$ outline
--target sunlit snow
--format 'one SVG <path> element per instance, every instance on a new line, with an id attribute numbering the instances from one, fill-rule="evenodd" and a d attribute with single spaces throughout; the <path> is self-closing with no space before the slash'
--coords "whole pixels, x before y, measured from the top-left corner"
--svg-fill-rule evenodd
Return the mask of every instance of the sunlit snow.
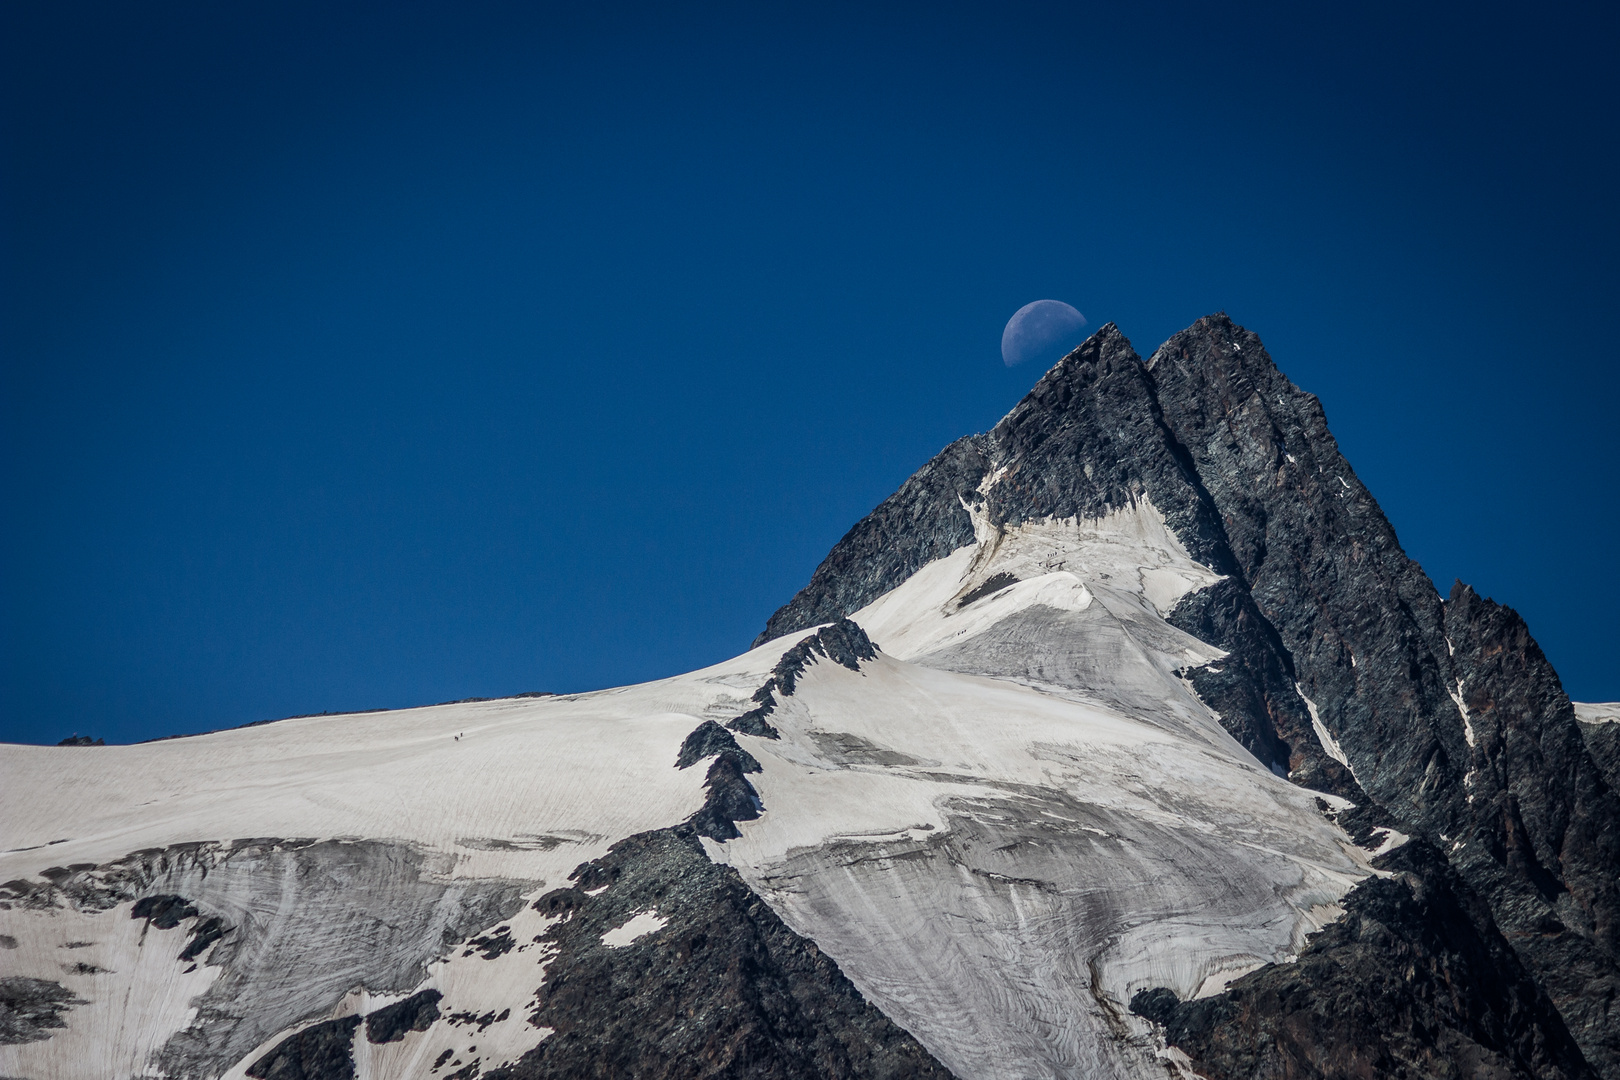
<path id="1" fill-rule="evenodd" d="M 771 717 L 782 738 L 738 737 L 764 769 L 753 777 L 765 811 L 728 844 L 704 841 L 712 857 L 733 866 L 794 930 L 815 940 L 863 993 L 962 1078 L 1164 1074 L 1152 1031 L 1126 1008 L 1135 990 L 1166 985 L 1185 997 L 1210 992 L 1258 964 L 1291 958 L 1368 869 L 1368 856 L 1316 810 L 1316 794 L 1277 778 L 1236 743 L 1177 673 L 1223 655 L 1164 621 L 1180 598 L 1219 579 L 1189 557 L 1146 501 L 1097 521 L 1046 521 L 999 531 L 980 519 L 978 542 L 933 563 L 853 616 L 883 651 L 855 672 L 828 661 L 811 664 Z M 681 740 L 705 719 L 732 719 L 805 630 L 689 675 L 600 692 L 297 720 L 139 746 L 74 749 L 10 746 L 0 750 L 0 879 L 36 879 L 46 867 L 109 862 L 136 850 L 243 837 L 372 838 L 427 853 L 445 881 L 514 880 L 533 900 L 626 835 L 679 823 L 703 805 L 703 770 L 673 767 Z M 88 1000 L 63 1032 L 39 1042 L 0 1046 L 0 1074 L 55 1080 L 143 1074 L 155 1049 L 195 1020 L 195 1002 L 220 969 L 180 970 L 169 945 L 139 944 L 125 906 L 96 914 L 0 910 L 0 931 L 29 944 L 5 955 L 7 973 L 56 980 Z M 384 1045 L 355 1041 L 358 1078 L 428 1077 L 443 1053 L 461 1061 L 475 1042 L 486 1072 L 546 1038 L 522 1014 L 551 957 L 536 941 L 549 922 L 527 906 L 503 927 L 518 946 L 491 960 L 454 950 L 427 966 L 420 986 L 441 991 L 444 1013 L 484 1018 L 484 1027 L 439 1023 Z M 353 1016 L 399 998 L 355 987 L 316 1004 L 320 1017 Z M 63 974 L 57 944 L 88 940 L 101 975 Z M 627 947 L 665 924 L 647 910 L 602 937 L 608 947 Z M 236 1064 L 233 1077 L 295 1027 L 273 1033 Z M 1344 760 L 1318 720 L 1324 748 Z"/>

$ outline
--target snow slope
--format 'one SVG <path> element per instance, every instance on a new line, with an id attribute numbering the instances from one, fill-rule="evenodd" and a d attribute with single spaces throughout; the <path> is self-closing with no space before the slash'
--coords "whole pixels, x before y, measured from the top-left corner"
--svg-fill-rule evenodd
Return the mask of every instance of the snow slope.
<path id="1" fill-rule="evenodd" d="M 97 890 L 90 897 L 27 896 L 0 909 L 0 932 L 19 946 L 0 952 L 0 977 L 54 980 L 86 1002 L 62 1015 L 67 1026 L 39 1040 L 0 1046 L 0 1075 L 55 1079 L 157 1074 L 156 1049 L 214 1007 L 242 1014 L 233 1040 L 187 1057 L 186 1073 L 236 1075 L 267 1046 L 308 1019 L 347 1015 L 431 986 L 446 993 L 445 1013 L 510 1014 L 479 1036 L 488 1063 L 516 1057 L 541 1035 L 521 1022 L 522 1005 L 537 985 L 535 952 L 514 950 L 490 961 L 445 950 L 447 930 L 463 936 L 496 923 L 465 920 L 505 904 L 504 922 L 527 943 L 543 924 L 518 902 L 563 883 L 571 869 L 628 835 L 683 820 L 703 803 L 701 771 L 673 768 L 679 744 L 704 715 L 734 716 L 789 642 L 781 642 L 718 668 L 643 686 L 568 697 L 506 700 L 347 716 L 309 718 L 135 746 L 92 748 L 5 746 L 0 760 L 0 877 L 42 886 L 41 871 L 90 868 L 89 878 L 136 876 L 136 888 Z M 174 962 L 190 927 L 153 931 L 129 916 L 135 892 L 179 893 L 246 930 L 254 973 L 229 987 L 228 1000 L 199 999 L 220 973 L 206 963 L 185 974 Z M 426 1075 L 444 1040 L 412 1037 L 406 1043 L 431 1042 L 399 1061 L 402 1047 L 371 1048 L 377 1076 Z M 151 872 L 119 865 L 130 853 L 203 845 Z M 512 1046 L 491 1058 L 488 1046 L 501 1031 L 511 1033 Z M 242 845 L 243 838 L 304 838 L 292 844 Z M 378 937 L 370 925 L 378 921 L 409 930 Z"/>
<path id="2" fill-rule="evenodd" d="M 1215 579 L 1181 549 L 1146 502 L 1096 522 L 1046 522 L 992 535 L 931 564 L 853 617 L 886 652 L 857 674 L 826 663 L 807 672 L 800 690 L 774 718 L 782 741 L 747 740 L 765 767 L 757 785 L 769 812 L 711 855 L 737 867 L 795 929 L 819 942 L 868 996 L 962 1077 L 1163 1076 L 1147 1027 L 1126 1008 L 1134 991 L 1166 985 L 1185 997 L 1212 992 L 1261 963 L 1285 959 L 1338 911 L 1335 901 L 1368 871 L 1367 857 L 1317 811 L 1314 794 L 1269 773 L 1235 742 L 1174 672 L 1221 655 L 1162 621 L 1178 597 Z M 998 574 L 1019 579 L 963 605 Z"/>
<path id="3" fill-rule="evenodd" d="M 1314 795 L 1271 774 L 1235 743 L 1176 673 L 1221 655 L 1163 621 L 1179 597 L 1216 579 L 1185 555 L 1149 502 L 1096 521 L 1047 521 L 999 533 L 982 525 L 978 542 L 933 563 L 853 617 L 884 651 L 855 670 L 814 662 L 770 717 L 781 738 L 737 737 L 763 767 L 752 779 L 766 809 L 733 842 L 703 841 L 714 860 L 732 865 L 794 930 L 814 940 L 870 999 L 962 1078 L 1165 1075 L 1149 1028 L 1126 1008 L 1135 990 L 1166 985 L 1184 996 L 1213 992 L 1254 965 L 1289 957 L 1368 870 L 1367 857 L 1317 811 Z M 690 675 L 599 693 L 306 719 L 124 748 L 0 748 L 0 879 L 14 879 L 0 923 L 0 976 L 54 981 L 77 998 L 28 1041 L 0 1045 L 0 1074 L 44 1080 L 166 1075 L 237 1076 L 291 1033 L 435 990 L 441 1019 L 384 1044 L 352 1036 L 360 1078 L 442 1076 L 476 1054 L 486 1072 L 545 1038 L 523 1015 L 550 955 L 534 940 L 551 920 L 526 904 L 623 837 L 683 821 L 704 803 L 702 770 L 674 768 L 680 742 L 703 720 L 736 717 L 798 633 Z M 168 930 L 131 915 L 136 895 L 184 895 L 200 910 Z M 603 940 L 617 949 L 657 937 L 661 917 L 649 909 Z M 212 913 L 234 930 L 179 961 Z"/>
<path id="4" fill-rule="evenodd" d="M 1620 723 L 1620 702 L 1594 703 L 1573 702 L 1573 707 L 1580 722 L 1593 725 L 1611 723 Z"/>

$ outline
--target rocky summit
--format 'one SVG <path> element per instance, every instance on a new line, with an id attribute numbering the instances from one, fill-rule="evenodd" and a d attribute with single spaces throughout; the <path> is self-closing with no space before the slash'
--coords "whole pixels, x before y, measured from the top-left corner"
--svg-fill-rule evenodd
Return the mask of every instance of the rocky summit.
<path id="1" fill-rule="evenodd" d="M 1319 402 L 1280 373 L 1257 336 L 1217 314 L 1172 337 L 1144 361 L 1111 323 L 1059 362 L 993 430 L 951 443 L 849 532 L 742 655 L 681 677 L 600 692 L 305 718 L 135 746 L 0 747 L 0 1076 L 38 1080 L 641 1077 L 900 1078 L 1620 1078 L 1620 806 L 1615 791 L 1620 705 L 1572 704 L 1520 616 L 1459 582 L 1443 596 L 1413 561 L 1335 443 Z"/>

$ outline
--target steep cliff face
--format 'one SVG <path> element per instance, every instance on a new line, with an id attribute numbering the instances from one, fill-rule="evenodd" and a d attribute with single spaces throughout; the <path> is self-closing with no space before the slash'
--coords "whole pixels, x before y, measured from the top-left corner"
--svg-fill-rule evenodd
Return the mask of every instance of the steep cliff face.
<path id="1" fill-rule="evenodd" d="M 1462 801 L 1443 804 L 1454 866 L 1488 898 L 1501 928 L 1564 1015 L 1593 1064 L 1609 1076 L 1620 1072 L 1620 845 L 1620 805 L 1587 748 L 1572 707 L 1553 670 L 1516 612 L 1483 598 L 1459 583 L 1446 603 L 1446 630 L 1455 650 L 1453 670 L 1469 748 Z"/>
<path id="2" fill-rule="evenodd" d="M 1578 703 L 1574 705 L 1578 722 L 1589 752 L 1611 789 L 1620 789 L 1620 702 L 1605 703 Z"/>
<path id="3" fill-rule="evenodd" d="M 1397 542 L 1393 530 L 1337 449 L 1318 401 L 1287 382 L 1253 334 L 1218 316 L 1204 320 L 1168 341 L 1148 362 L 1167 423 L 1185 448 L 1222 518 L 1240 578 L 1291 656 L 1302 687 L 1362 786 L 1377 803 L 1447 853 L 1463 878 L 1489 902 L 1497 922 L 1567 1020 L 1586 1054 L 1605 1076 L 1620 1075 L 1620 1018 L 1616 1003 L 1620 806 L 1588 753 L 1557 677 L 1517 615 L 1459 585 L 1446 602 Z"/>
<path id="4" fill-rule="evenodd" d="M 951 1080 L 950 1075 L 899 1027 L 866 1002 L 834 962 L 808 940 L 792 932 L 730 869 L 712 862 L 689 827 L 640 834 L 620 842 L 606 855 L 576 869 L 569 884 L 537 899 L 538 908 L 571 916 L 553 923 L 540 943 L 552 955 L 528 1021 L 553 1033 L 517 1061 L 483 1074 L 491 1080 L 641 1076 L 678 1080 L 742 1076 L 766 1079 L 808 1076 L 886 1080 Z M 657 937 L 634 949 L 637 931 Z"/>
<path id="5" fill-rule="evenodd" d="M 1097 519 L 1147 498 L 1192 558 L 1229 580 L 1188 598 L 1170 617 L 1171 623 L 1232 654 L 1232 662 L 1189 673 L 1201 696 L 1219 712 L 1233 735 L 1263 763 L 1316 789 L 1365 802 L 1351 773 L 1317 735 L 1308 698 L 1297 690 L 1292 656 L 1253 598 L 1242 566 L 1264 552 L 1247 518 L 1230 518 L 1212 492 L 1246 492 L 1258 467 L 1230 476 L 1221 471 L 1235 464 L 1195 457 L 1183 439 L 1194 436 L 1182 415 L 1204 404 L 1172 396 L 1168 413 L 1151 364 L 1145 366 L 1119 329 L 1110 323 L 1046 374 L 1006 417 L 977 441 L 970 461 L 954 443 L 840 541 L 797 596 L 772 616 L 760 640 L 850 613 L 903 582 L 913 571 L 874 552 L 916 549 L 908 531 L 921 531 L 938 551 L 951 537 L 952 551 L 975 542 L 970 520 L 978 509 L 987 536 L 1043 519 Z M 1438 617 L 1438 600 L 1423 574 L 1399 552 L 1392 530 L 1374 505 L 1357 519 L 1323 522 L 1320 529 L 1337 536 L 1366 525 L 1370 542 L 1400 554 L 1410 588 L 1427 587 Z M 1319 405 L 1277 373 L 1255 339 L 1250 348 L 1294 403 L 1332 446 Z M 1286 453 L 1267 442 L 1267 453 L 1286 469 Z M 927 477 L 930 500 L 915 497 Z M 1266 472 L 1264 483 L 1276 483 L 1275 470 Z M 1255 393 L 1248 385 L 1224 393 Z M 949 475 L 954 491 L 939 481 Z"/>

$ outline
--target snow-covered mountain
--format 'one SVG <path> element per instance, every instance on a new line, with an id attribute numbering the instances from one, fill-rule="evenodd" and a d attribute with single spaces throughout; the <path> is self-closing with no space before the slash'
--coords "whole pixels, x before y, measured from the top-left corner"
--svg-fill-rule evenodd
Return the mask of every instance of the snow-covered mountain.
<path id="1" fill-rule="evenodd" d="M 678 678 L 600 692 L 294 720 L 130 747 L 0 748 L 0 934 L 0 1076 L 25 1078 L 786 1077 L 1620 1077 L 1620 811 L 1613 789 L 1616 706 L 1572 706 L 1518 616 L 1460 586 L 1441 599 L 1336 449 L 1318 403 L 1279 374 L 1256 337 L 1216 315 L 1179 334 L 1143 363 L 1111 324 L 1066 358 L 994 430 L 950 445 L 848 534 L 747 653 Z"/>

